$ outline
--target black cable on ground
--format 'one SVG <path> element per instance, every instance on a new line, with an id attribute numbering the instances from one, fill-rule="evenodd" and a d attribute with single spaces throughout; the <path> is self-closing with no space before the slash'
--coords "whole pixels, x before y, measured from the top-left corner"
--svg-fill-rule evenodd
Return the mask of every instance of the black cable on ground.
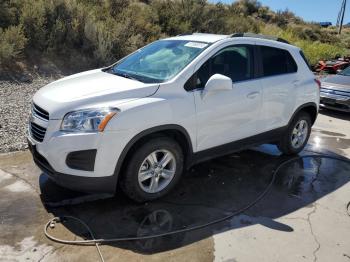
<path id="1" fill-rule="evenodd" d="M 143 240 L 183 233 L 201 229 L 207 227 L 220 223 L 240 214 L 249 209 L 263 199 L 270 189 L 274 183 L 276 179 L 277 175 L 281 168 L 290 163 L 303 158 L 320 158 L 331 159 L 341 161 L 346 163 L 350 163 L 349 159 L 342 157 L 333 156 L 327 155 L 323 155 L 316 152 L 317 155 L 313 154 L 294 157 L 280 163 L 274 171 L 273 170 L 271 181 L 262 193 L 253 201 L 246 206 L 238 210 L 232 212 L 231 214 L 204 224 L 195 226 L 152 235 L 144 236 L 111 238 L 107 239 L 99 238 L 101 239 L 96 239 L 92 231 L 86 223 L 80 219 L 72 216 L 55 217 L 49 220 L 45 226 L 44 229 L 45 236 L 51 240 L 59 243 L 73 245 L 95 245 L 98 251 L 101 261 L 104 261 L 102 254 L 99 248 L 99 244 L 115 242 L 128 241 Z M 70 240 L 60 239 L 55 237 L 51 235 L 47 231 L 49 227 L 54 227 L 56 222 L 57 223 L 61 222 L 64 219 L 71 219 L 76 221 L 82 224 L 87 230 L 91 236 L 91 240 Z M 347 206 L 347 211 L 349 215 L 350 201 Z"/>

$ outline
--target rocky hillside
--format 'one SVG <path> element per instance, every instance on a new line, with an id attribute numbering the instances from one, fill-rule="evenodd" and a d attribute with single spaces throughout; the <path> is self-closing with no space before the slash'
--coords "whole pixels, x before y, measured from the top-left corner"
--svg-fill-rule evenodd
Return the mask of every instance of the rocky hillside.
<path id="1" fill-rule="evenodd" d="M 101 0 L 59 0 L 55 1 L 39 0 L 2 0 L 0 11 L 0 77 L 16 77 L 23 72 L 45 74 L 60 73 L 67 74 L 111 63 L 119 58 L 144 45 L 157 39 L 186 32 L 205 32 L 229 34 L 236 32 L 252 32 L 280 36 L 303 48 L 311 63 L 315 63 L 321 58 L 331 58 L 338 54 L 345 55 L 350 45 L 350 37 L 346 31 L 342 37 L 338 37 L 334 28 L 324 29 L 317 25 L 305 22 L 287 10 L 276 12 L 272 11 L 255 0 L 246 0 L 236 1 L 232 4 L 212 4 L 205 0 Z"/>

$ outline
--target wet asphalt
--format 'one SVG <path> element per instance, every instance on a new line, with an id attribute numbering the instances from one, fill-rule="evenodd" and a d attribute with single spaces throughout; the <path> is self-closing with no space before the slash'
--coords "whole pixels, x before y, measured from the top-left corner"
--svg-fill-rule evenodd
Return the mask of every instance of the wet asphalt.
<path id="1" fill-rule="evenodd" d="M 178 186 L 168 195 L 160 200 L 142 204 L 134 203 L 119 192 L 115 196 L 103 195 L 89 195 L 71 191 L 56 185 L 35 167 L 28 152 L 23 152 L 0 155 L 0 233 L 0 260 L 37 261 L 73 261 L 77 260 L 98 261 L 96 250 L 92 247 L 65 246 L 46 239 L 41 230 L 48 219 L 54 216 L 74 216 L 86 222 L 97 238 L 141 237 L 196 227 L 224 217 L 244 208 L 255 200 L 269 187 L 269 192 L 262 200 L 235 218 L 198 230 L 145 240 L 108 243 L 101 248 L 106 261 L 144 260 L 159 261 L 164 259 L 194 261 L 206 261 L 234 259 L 238 261 L 251 261 L 242 255 L 239 260 L 233 252 L 222 256 L 218 253 L 220 242 L 214 243 L 212 237 L 217 234 L 223 234 L 258 225 L 268 229 L 291 234 L 296 230 L 292 225 L 277 220 L 299 210 L 312 207 L 319 200 L 336 194 L 337 190 L 345 187 L 349 188 L 350 172 L 350 164 L 343 161 L 322 158 L 321 153 L 345 159 L 349 157 L 350 139 L 350 124 L 348 116 L 327 111 L 322 111 L 322 116 L 315 125 L 308 145 L 298 158 L 283 166 L 276 175 L 272 176 L 278 166 L 293 157 L 281 155 L 274 145 L 265 145 L 198 164 L 184 174 Z M 67 239 L 86 239 L 90 237 L 86 229 L 74 221 L 68 220 L 57 225 L 55 229 L 49 230 L 53 235 Z M 343 258 L 350 254 L 350 238 L 345 243 Z M 350 199 L 344 199 L 344 210 L 335 210 L 346 215 L 346 205 Z M 316 259 L 305 256 L 305 261 Z"/>

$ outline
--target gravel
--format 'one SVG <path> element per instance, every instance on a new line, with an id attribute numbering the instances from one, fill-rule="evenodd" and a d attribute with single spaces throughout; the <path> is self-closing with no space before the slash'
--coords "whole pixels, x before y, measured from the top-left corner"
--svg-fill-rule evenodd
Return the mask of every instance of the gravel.
<path id="1" fill-rule="evenodd" d="M 26 137 L 28 118 L 29 120 L 30 106 L 31 100 L 36 91 L 55 79 L 51 78 L 41 78 L 43 77 L 34 79 L 31 83 L 18 83 L 11 81 L 0 81 L 0 153 L 22 150 L 27 149 Z"/>

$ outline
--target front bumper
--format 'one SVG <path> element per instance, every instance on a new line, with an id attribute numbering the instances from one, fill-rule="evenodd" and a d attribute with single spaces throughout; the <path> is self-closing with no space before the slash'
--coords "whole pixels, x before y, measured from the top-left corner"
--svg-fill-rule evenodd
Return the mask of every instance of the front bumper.
<path id="1" fill-rule="evenodd" d="M 43 127 L 46 131 L 41 141 L 36 140 L 28 125 L 28 138 L 36 147 L 37 152 L 46 159 L 53 169 L 60 173 L 86 177 L 104 177 L 114 175 L 117 163 L 120 156 L 127 143 L 131 140 L 132 133 L 128 130 L 109 131 L 99 132 L 74 133 L 59 131 L 60 129 L 61 120 L 52 120 L 44 122 L 34 117 L 31 122 Z M 77 151 L 87 151 L 96 149 L 95 161 L 90 168 L 75 168 L 66 161 L 70 153 Z"/>
<path id="2" fill-rule="evenodd" d="M 320 106 L 326 108 L 339 111 L 346 112 L 350 112 L 350 97 L 343 96 L 337 95 L 333 95 L 321 92 L 320 95 Z"/>
<path id="3" fill-rule="evenodd" d="M 85 133 L 72 133 L 59 131 L 60 129 L 61 120 L 57 120 L 43 121 L 35 117 L 31 117 L 30 123 L 34 123 L 42 127 L 45 132 L 41 137 L 41 141 L 36 140 L 31 130 L 30 125 L 28 127 L 28 137 L 29 145 L 36 150 L 32 150 L 34 160 L 39 167 L 53 179 L 56 183 L 68 188 L 84 192 L 95 192 L 108 193 L 115 192 L 118 175 L 116 171 L 117 164 L 123 150 L 130 139 L 132 134 L 129 130 L 109 131 Z M 85 159 L 71 153 L 84 152 L 90 153 L 91 158 Z M 75 159 L 73 162 L 66 160 Z M 96 151 L 92 156 L 92 151 Z"/>
<path id="4" fill-rule="evenodd" d="M 56 183 L 61 186 L 69 189 L 82 192 L 93 193 L 115 193 L 117 180 L 117 176 L 115 175 L 104 177 L 87 177 L 70 175 L 57 172 L 49 163 L 46 158 L 41 155 L 37 150 L 36 146 L 28 139 L 28 145 L 34 161 L 36 165 Z"/>

